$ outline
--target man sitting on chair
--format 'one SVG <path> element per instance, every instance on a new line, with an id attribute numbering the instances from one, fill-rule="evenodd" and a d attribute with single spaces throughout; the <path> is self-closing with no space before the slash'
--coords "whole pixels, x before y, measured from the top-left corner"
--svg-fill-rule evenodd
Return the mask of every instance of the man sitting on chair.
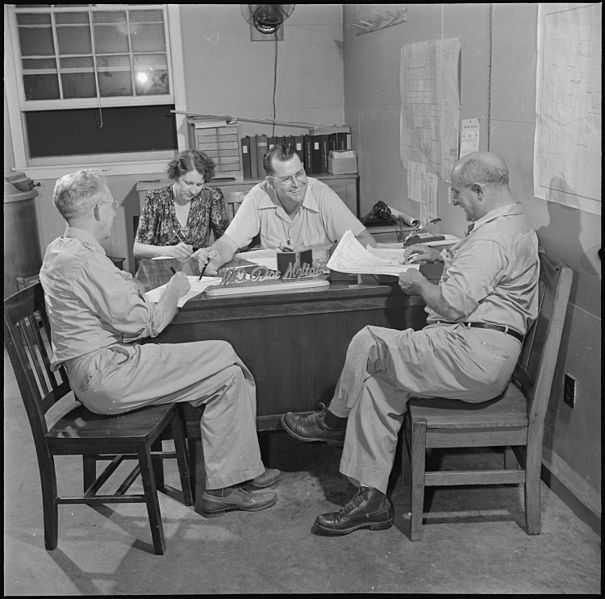
<path id="1" fill-rule="evenodd" d="M 393 507 L 386 493 L 406 404 L 410 397 L 441 397 L 479 403 L 496 397 L 505 390 L 516 365 L 528 325 L 537 317 L 539 265 L 537 236 L 508 188 L 508 168 L 499 157 L 485 151 L 464 156 L 451 171 L 452 204 L 463 207 L 468 220 L 474 223 L 472 232 L 444 253 L 423 245 L 412 245 L 403 254 L 413 262 L 442 260 L 445 264 L 439 285 L 432 284 L 415 268 L 399 273 L 399 285 L 406 293 L 420 295 L 426 303 L 427 325 L 419 331 L 367 326 L 354 336 L 348 348 L 345 363 L 328 410 L 317 412 L 283 415 L 282 425 L 289 434 L 302 441 L 321 441 L 344 446 L 339 469 L 360 489 L 340 511 L 318 515 L 313 531 L 331 535 L 344 535 L 361 528 L 386 529 L 393 523 Z"/>
<path id="2" fill-rule="evenodd" d="M 256 430 L 256 405 L 255 382 L 250 372 L 229 343 L 217 340 L 175 344 L 135 343 L 140 339 L 157 336 L 176 316 L 178 299 L 189 290 L 188 278 L 179 271 L 170 280 L 159 302 L 155 304 L 146 299 L 138 284 L 131 275 L 115 267 L 100 244 L 109 238 L 118 205 L 101 173 L 91 168 L 63 176 L 56 182 L 53 198 L 56 207 L 67 223 L 65 234 L 48 244 L 40 274 L 51 328 L 52 348 L 51 368 L 64 367 L 75 395 L 91 412 L 116 415 L 149 405 L 173 402 L 188 402 L 194 406 L 205 406 L 200 425 L 207 485 L 202 498 L 202 512 L 207 516 L 234 510 L 257 511 L 274 506 L 277 495 L 271 491 L 255 491 L 275 484 L 281 475 L 277 469 L 265 469 L 261 459 Z"/>

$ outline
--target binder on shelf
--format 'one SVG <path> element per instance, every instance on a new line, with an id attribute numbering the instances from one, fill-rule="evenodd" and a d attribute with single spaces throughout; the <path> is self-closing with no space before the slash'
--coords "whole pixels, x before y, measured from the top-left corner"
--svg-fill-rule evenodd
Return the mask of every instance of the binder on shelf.
<path id="1" fill-rule="evenodd" d="M 293 136 L 293 145 L 299 157 L 303 163 L 305 162 L 304 147 L 304 135 L 299 135 L 297 136 Z"/>
<path id="2" fill-rule="evenodd" d="M 339 150 L 338 149 L 338 142 L 337 133 L 333 133 L 328 135 L 329 145 L 329 151 Z"/>
<path id="3" fill-rule="evenodd" d="M 250 139 L 250 136 L 244 136 L 241 140 L 242 162 L 243 171 L 243 175 L 245 179 L 249 179 L 252 177 L 251 170 Z"/>
<path id="4" fill-rule="evenodd" d="M 303 135 L 303 146 L 304 158 L 303 160 L 305 169 L 308 174 L 315 174 L 313 168 L 313 161 L 312 154 L 313 148 L 312 141 L 313 137 L 310 135 Z"/>
<path id="5" fill-rule="evenodd" d="M 257 135 L 251 135 L 250 138 L 250 150 L 251 172 L 251 179 L 257 179 L 259 175 L 258 166 Z"/>
<path id="6" fill-rule="evenodd" d="M 266 174 L 263 165 L 263 158 L 268 149 L 268 138 L 266 134 L 261 134 L 257 136 L 257 178 L 264 178 Z"/>
<path id="7" fill-rule="evenodd" d="M 350 133 L 340 132 L 335 134 L 337 139 L 337 147 L 333 149 L 340 151 L 351 149 L 350 144 Z"/>
<path id="8" fill-rule="evenodd" d="M 315 135 L 310 137 L 311 143 L 311 151 L 312 173 L 315 174 L 320 174 L 322 171 L 322 158 L 321 153 L 322 151 L 321 136 Z"/>
<path id="9" fill-rule="evenodd" d="M 327 173 L 328 171 L 329 142 L 329 135 L 319 135 L 320 141 L 320 160 L 321 158 L 320 167 L 320 173 Z"/>

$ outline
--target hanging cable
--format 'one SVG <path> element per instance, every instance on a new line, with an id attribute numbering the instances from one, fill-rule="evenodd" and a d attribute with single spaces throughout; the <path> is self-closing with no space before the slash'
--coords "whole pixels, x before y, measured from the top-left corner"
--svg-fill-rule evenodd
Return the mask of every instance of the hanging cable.
<path id="1" fill-rule="evenodd" d="M 491 96 L 492 74 L 492 52 L 493 40 L 492 38 L 493 34 L 492 30 L 493 18 L 493 3 L 489 3 L 489 53 L 488 76 L 487 103 L 488 101 L 487 112 L 487 151 L 490 151 L 490 141 L 491 119 Z"/>
<path id="2" fill-rule="evenodd" d="M 274 34 L 275 42 L 274 74 L 273 90 L 272 103 L 273 107 L 272 128 L 272 137 L 276 136 L 275 135 L 275 130 L 276 108 L 276 92 L 277 76 L 278 54 L 278 35 L 276 30 Z"/>

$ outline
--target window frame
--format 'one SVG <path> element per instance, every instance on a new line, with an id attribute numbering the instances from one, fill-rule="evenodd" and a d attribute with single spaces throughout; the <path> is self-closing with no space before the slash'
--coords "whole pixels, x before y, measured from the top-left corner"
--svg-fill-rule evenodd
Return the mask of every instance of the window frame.
<path id="1" fill-rule="evenodd" d="M 188 147 L 186 112 L 186 100 L 181 37 L 180 10 L 179 5 L 136 5 L 137 9 L 149 8 L 153 9 L 164 8 L 167 22 L 167 55 L 171 81 L 172 95 L 131 97 L 127 96 L 77 99 L 25 100 L 21 66 L 16 15 L 20 6 L 4 4 L 5 64 L 5 100 L 16 170 L 24 172 L 31 178 L 56 178 L 75 169 L 95 165 L 111 175 L 156 173 L 164 171 L 166 162 L 174 156 L 173 151 L 79 155 L 36 158 L 29 158 L 24 113 L 34 110 L 55 110 L 81 108 L 108 108 L 114 106 L 129 106 L 163 104 L 174 104 L 177 141 L 177 151 L 182 151 Z M 120 5 L 107 5 L 113 10 Z"/>

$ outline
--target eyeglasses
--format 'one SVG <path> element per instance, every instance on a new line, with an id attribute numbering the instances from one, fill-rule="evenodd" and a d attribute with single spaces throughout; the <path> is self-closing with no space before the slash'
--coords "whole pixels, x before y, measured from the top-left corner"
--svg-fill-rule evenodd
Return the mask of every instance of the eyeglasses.
<path id="1" fill-rule="evenodd" d="M 111 206 L 115 209 L 119 207 L 120 205 L 120 203 L 118 201 L 114 200 L 111 202 L 99 202 L 102 204 L 111 204 Z"/>
<path id="2" fill-rule="evenodd" d="M 304 168 L 299 171 L 293 175 L 284 177 L 277 177 L 269 175 L 269 177 L 277 181 L 281 185 L 285 186 L 289 184 L 292 185 L 297 181 L 301 182 L 306 179 L 306 174 Z"/>

